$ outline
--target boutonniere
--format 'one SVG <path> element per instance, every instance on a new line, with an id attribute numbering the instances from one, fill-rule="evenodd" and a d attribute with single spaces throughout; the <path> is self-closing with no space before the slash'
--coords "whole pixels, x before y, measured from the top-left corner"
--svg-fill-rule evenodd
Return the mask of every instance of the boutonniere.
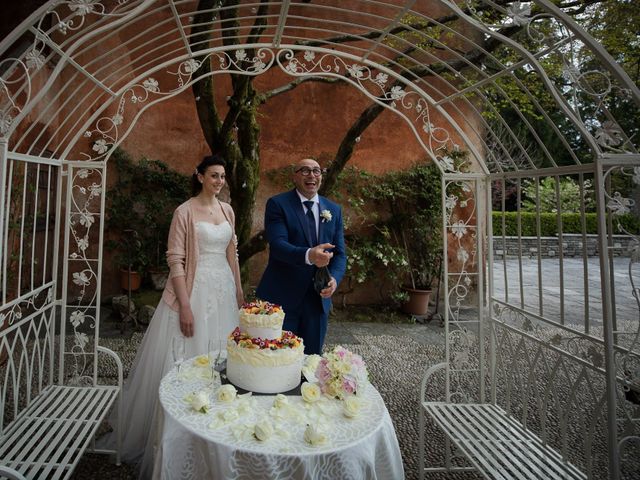
<path id="1" fill-rule="evenodd" d="M 321 211 L 320 216 L 322 220 L 320 221 L 324 222 L 322 223 L 329 222 L 332 220 L 332 215 L 330 211 L 326 209 Z"/>

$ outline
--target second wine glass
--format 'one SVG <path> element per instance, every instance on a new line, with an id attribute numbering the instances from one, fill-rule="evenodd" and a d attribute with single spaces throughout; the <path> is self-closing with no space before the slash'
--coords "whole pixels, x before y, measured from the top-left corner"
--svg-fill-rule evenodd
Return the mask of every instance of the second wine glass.
<path id="1" fill-rule="evenodd" d="M 208 344 L 208 355 L 209 365 L 212 383 L 212 388 L 214 391 L 221 386 L 220 374 L 217 368 L 221 353 L 221 344 L 212 339 L 209 339 Z"/>
<path id="2" fill-rule="evenodd" d="M 185 357 L 185 337 L 181 335 L 175 335 L 172 340 L 172 351 L 173 355 L 174 365 L 178 367 L 176 378 L 178 379 L 181 373 L 181 366 L 184 361 Z"/>

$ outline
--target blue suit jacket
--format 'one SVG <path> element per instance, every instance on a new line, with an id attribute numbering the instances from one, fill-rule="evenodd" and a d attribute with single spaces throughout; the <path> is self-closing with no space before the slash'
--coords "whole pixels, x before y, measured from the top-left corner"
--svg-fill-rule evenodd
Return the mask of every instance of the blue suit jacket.
<path id="1" fill-rule="evenodd" d="M 275 196 L 268 200 L 265 211 L 265 230 L 270 248 L 268 264 L 256 291 L 258 298 L 282 305 L 285 311 L 289 310 L 293 311 L 297 310 L 313 280 L 316 270 L 315 266 L 307 265 L 305 261 L 305 253 L 312 245 L 303 206 L 295 189 Z M 320 219 L 318 239 L 320 243 L 330 243 L 334 245 L 333 256 L 329 265 L 329 271 L 339 284 L 345 272 L 346 264 L 342 214 L 340 206 L 324 197 L 319 196 L 319 211 L 328 210 L 332 216 L 332 220 L 327 222 Z M 323 308 L 326 313 L 331 307 L 331 299 L 323 299 Z"/>

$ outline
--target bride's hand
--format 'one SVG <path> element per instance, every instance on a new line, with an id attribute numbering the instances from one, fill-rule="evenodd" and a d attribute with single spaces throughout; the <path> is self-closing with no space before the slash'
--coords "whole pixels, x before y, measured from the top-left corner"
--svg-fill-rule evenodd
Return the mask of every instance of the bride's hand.
<path id="1" fill-rule="evenodd" d="M 238 308 L 241 308 L 244 303 L 245 303 L 244 298 L 243 292 L 240 290 L 236 292 L 236 298 L 238 306 Z"/>
<path id="2" fill-rule="evenodd" d="M 194 320 L 193 313 L 190 306 L 180 307 L 179 315 L 180 323 L 180 329 L 182 333 L 185 337 L 192 337 L 194 334 Z"/>

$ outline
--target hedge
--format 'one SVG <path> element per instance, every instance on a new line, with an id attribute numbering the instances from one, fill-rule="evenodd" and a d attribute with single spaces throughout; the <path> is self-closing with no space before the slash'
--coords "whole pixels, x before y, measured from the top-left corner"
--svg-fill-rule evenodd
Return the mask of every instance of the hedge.
<path id="1" fill-rule="evenodd" d="M 502 225 L 504 215 L 505 228 L 504 235 L 509 236 L 518 236 L 517 224 L 519 215 L 521 224 L 521 236 L 537 236 L 536 213 L 532 212 L 497 212 L 492 212 L 493 230 L 494 236 L 503 236 Z M 582 234 L 581 214 L 577 213 L 563 213 L 562 218 L 562 229 L 564 234 Z M 557 213 L 540 213 L 540 236 L 557 236 Z M 614 223 L 614 229 L 618 219 L 625 230 L 633 234 L 640 234 L 640 219 L 630 214 L 625 214 L 617 217 Z M 597 234 L 597 218 L 595 213 L 585 213 L 586 234 Z M 623 233 L 617 231 L 613 233 Z"/>

